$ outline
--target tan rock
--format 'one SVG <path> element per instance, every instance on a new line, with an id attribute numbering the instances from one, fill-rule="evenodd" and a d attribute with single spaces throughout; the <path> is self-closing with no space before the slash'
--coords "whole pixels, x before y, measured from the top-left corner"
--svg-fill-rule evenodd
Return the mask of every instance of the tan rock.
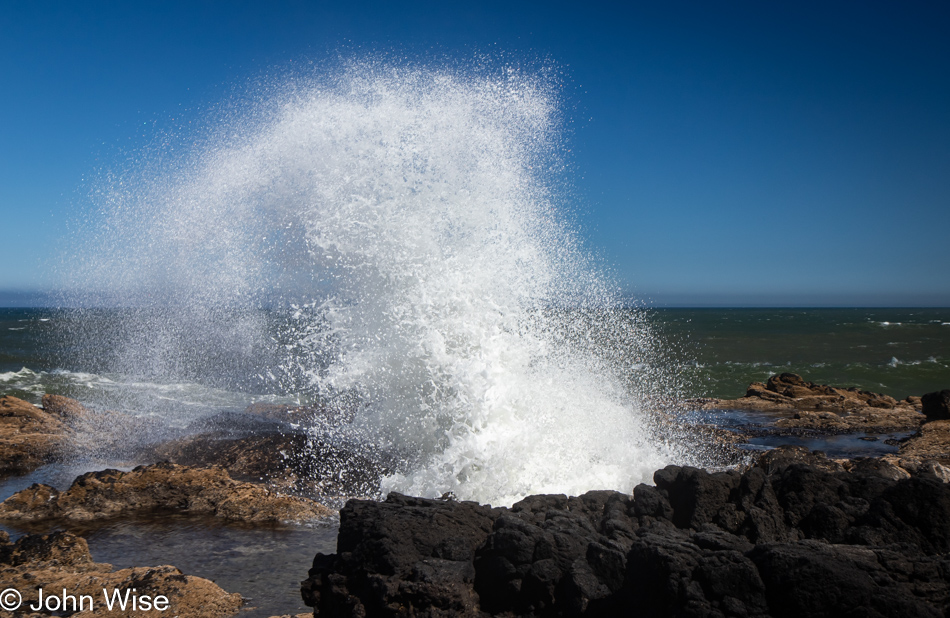
<path id="1" fill-rule="evenodd" d="M 137 417 L 110 410 L 101 411 L 83 406 L 80 402 L 63 396 L 47 394 L 42 397 L 43 410 L 62 421 L 69 432 L 69 439 L 65 446 L 68 455 L 96 453 L 102 455 L 114 457 L 134 457 L 137 446 L 137 437 L 147 435 L 160 424 L 156 419 L 147 417 Z"/>
<path id="2" fill-rule="evenodd" d="M 789 427 L 815 429 L 825 429 L 833 431 L 848 431 L 850 427 L 849 423 L 841 416 L 833 412 L 826 411 L 820 412 L 804 410 L 800 410 L 795 412 L 791 418 L 785 418 L 777 420 L 775 424 L 779 427 Z"/>
<path id="3" fill-rule="evenodd" d="M 122 594 L 129 590 L 130 594 L 146 595 L 153 599 L 160 595 L 168 599 L 168 610 L 160 615 L 201 618 L 224 618 L 236 615 L 242 604 L 241 595 L 228 593 L 209 580 L 184 574 L 174 566 L 136 567 L 112 572 L 112 565 L 93 562 L 86 541 L 69 533 L 58 532 L 47 535 L 28 535 L 11 544 L 8 538 L 0 540 L 0 589 L 15 589 L 22 595 L 23 603 L 19 612 L 0 611 L 0 618 L 29 615 L 49 616 L 49 612 L 28 615 L 29 607 L 36 605 L 41 587 L 48 598 L 51 592 L 58 596 L 71 595 L 76 598 L 76 613 L 72 613 L 73 601 L 67 596 L 67 611 L 75 618 L 98 616 L 128 617 L 145 615 L 153 612 L 133 611 L 129 602 L 123 611 L 116 603 L 110 612 L 103 596 L 103 588 L 111 595 L 116 589 Z"/>
<path id="4" fill-rule="evenodd" d="M 66 420 L 81 419 L 88 417 L 91 413 L 84 406 L 74 399 L 58 395 L 50 394 L 45 394 L 42 398 L 42 408 L 48 413 L 56 415 Z"/>
<path id="5" fill-rule="evenodd" d="M 823 452 L 813 451 L 801 446 L 783 445 L 759 455 L 756 465 L 771 474 L 793 465 L 800 464 L 810 465 L 829 472 L 837 472 L 845 470 L 844 463 L 850 460 L 842 460 L 828 459 Z"/>
<path id="6" fill-rule="evenodd" d="M 155 455 L 159 458 L 183 465 L 202 467 L 216 465 L 224 467 L 232 478 L 258 481 L 279 482 L 301 472 L 301 465 L 307 463 L 302 456 L 307 447 L 309 436 L 273 433 L 264 435 L 255 435 L 238 438 L 222 437 L 214 435 L 203 435 L 189 436 L 164 443 L 154 448 Z"/>
<path id="7" fill-rule="evenodd" d="M 25 474 L 47 463 L 62 453 L 67 441 L 68 428 L 61 419 L 23 400 L 10 396 L 0 397 L 0 474 Z"/>
<path id="8" fill-rule="evenodd" d="M 854 473 L 859 473 L 872 475 L 894 481 L 903 480 L 911 477 L 911 472 L 901 466 L 897 463 L 884 458 L 854 458 L 856 459 L 847 460 L 843 467 L 848 471 Z"/>
<path id="9" fill-rule="evenodd" d="M 923 473 L 928 473 L 932 474 L 945 483 L 950 483 L 950 468 L 934 460 L 929 460 L 918 466 L 918 472 Z"/>
<path id="10" fill-rule="evenodd" d="M 865 431 L 875 433 L 916 429 L 926 419 L 920 411 L 920 398 L 908 398 L 900 402 L 887 395 L 851 388 L 840 388 L 808 382 L 796 374 L 784 373 L 771 376 L 765 384 L 758 382 L 750 384 L 745 397 L 733 400 L 709 400 L 702 403 L 703 409 L 744 409 L 786 413 L 786 417 L 776 421 L 777 427 L 811 429 L 842 432 Z"/>
<path id="11" fill-rule="evenodd" d="M 935 460 L 942 464 L 950 464 L 950 420 L 939 420 L 922 424 L 916 434 L 906 441 L 900 446 L 899 453 L 901 457 L 914 458 L 922 460 Z"/>
<path id="12" fill-rule="evenodd" d="M 136 512 L 168 509 L 250 522 L 283 521 L 302 522 L 323 518 L 333 514 L 329 509 L 311 500 L 278 494 L 260 485 L 232 480 L 222 467 L 194 468 L 165 463 L 140 466 L 129 472 L 111 469 L 82 475 L 75 480 L 70 488 L 62 492 L 43 484 L 36 484 L 13 495 L 0 505 L 0 519 L 26 521 L 51 519 L 86 520 L 109 518 Z"/>

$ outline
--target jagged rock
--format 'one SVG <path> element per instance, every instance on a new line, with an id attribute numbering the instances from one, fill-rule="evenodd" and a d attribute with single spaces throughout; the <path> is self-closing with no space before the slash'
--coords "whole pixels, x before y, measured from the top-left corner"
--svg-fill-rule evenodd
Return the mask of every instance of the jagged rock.
<path id="1" fill-rule="evenodd" d="M 223 468 L 193 468 L 167 463 L 140 466 L 129 472 L 112 469 L 80 475 L 67 490 L 61 492 L 47 485 L 36 484 L 13 495 L 0 505 L 0 519 L 26 521 L 53 519 L 82 520 L 103 519 L 136 512 L 165 509 L 213 515 L 226 519 L 258 522 L 271 521 L 308 521 L 328 516 L 332 513 L 320 504 L 301 498 L 277 494 L 259 485 L 232 480 Z"/>
<path id="2" fill-rule="evenodd" d="M 307 587 L 304 591 L 304 602 L 334 615 L 355 615 L 394 612 L 400 605 L 445 615 L 470 615 L 476 610 L 477 598 L 473 588 L 475 550 L 490 532 L 493 519 L 493 510 L 473 503 L 418 499 L 393 494 L 384 502 L 351 500 L 340 513 L 341 526 L 338 538 L 338 554 L 329 557 L 318 553 L 310 574 L 312 579 L 321 580 L 321 585 Z"/>
<path id="3" fill-rule="evenodd" d="M 924 394 L 921 399 L 922 410 L 928 421 L 941 420 L 950 420 L 950 388 L 945 390 Z"/>
<path id="4" fill-rule="evenodd" d="M 920 405 L 919 398 L 909 398 L 899 401 L 890 396 L 854 388 L 839 388 L 805 381 L 801 376 L 791 373 L 782 373 L 770 377 L 766 383 L 755 382 L 750 385 L 744 397 L 733 400 L 712 399 L 703 401 L 701 407 L 705 409 L 745 409 L 784 412 L 788 415 L 776 421 L 776 427 L 788 429 L 806 429 L 835 432 L 848 432 L 861 431 L 877 433 L 915 429 L 926 419 L 919 411 Z"/>
<path id="5" fill-rule="evenodd" d="M 875 475 L 892 480 L 901 480 L 909 478 L 912 476 L 911 472 L 906 468 L 900 465 L 900 461 L 892 462 L 882 458 L 873 458 L 865 457 L 844 461 L 844 468 L 849 472 Z"/>
<path id="6" fill-rule="evenodd" d="M 670 466 L 655 473 L 656 486 L 639 485 L 631 496 L 609 491 L 591 492 L 580 497 L 532 496 L 507 509 L 392 495 L 383 503 L 350 501 L 342 511 L 338 554 L 316 556 L 310 578 L 302 584 L 303 599 L 321 615 L 507 616 L 602 615 L 677 616 L 943 616 L 950 608 L 950 487 L 924 466 L 912 476 L 887 462 L 857 461 L 845 465 L 799 448 L 780 448 L 767 454 L 745 471 L 710 473 L 695 468 Z"/>
<path id="7" fill-rule="evenodd" d="M 746 555 L 754 563 L 765 589 L 765 600 L 772 616 L 842 616 L 846 615 L 939 617 L 944 615 L 946 603 L 946 580 L 941 572 L 945 567 L 943 559 L 923 555 L 911 561 L 897 549 L 830 544 L 807 540 L 795 543 L 758 546 Z M 934 588 L 939 588 L 940 592 L 934 596 Z"/>
<path id="8" fill-rule="evenodd" d="M 16 589 L 22 595 L 23 603 L 18 612 L 0 611 L 0 618 L 26 615 L 30 606 L 36 606 L 40 587 L 48 597 L 51 591 L 58 595 L 67 594 L 75 597 L 77 605 L 75 614 L 68 598 L 65 610 L 75 618 L 98 616 L 130 617 L 154 613 L 193 618 L 224 618 L 238 614 L 242 603 L 241 595 L 227 593 L 211 581 L 183 574 L 174 566 L 138 567 L 113 571 L 110 564 L 93 563 L 86 540 L 65 532 L 59 532 L 47 535 L 27 535 L 11 544 L 8 538 L 0 539 L 0 589 Z M 123 592 L 127 590 L 154 598 L 161 595 L 168 599 L 168 608 L 161 612 L 132 611 L 130 603 L 123 612 L 116 605 L 108 612 L 102 590 Z M 45 611 L 28 615 L 48 616 L 50 612 Z"/>
<path id="9" fill-rule="evenodd" d="M 56 458 L 63 452 L 67 439 L 68 428 L 58 416 L 47 412 L 23 400 L 10 396 L 0 397 L 0 475 L 28 473 Z"/>

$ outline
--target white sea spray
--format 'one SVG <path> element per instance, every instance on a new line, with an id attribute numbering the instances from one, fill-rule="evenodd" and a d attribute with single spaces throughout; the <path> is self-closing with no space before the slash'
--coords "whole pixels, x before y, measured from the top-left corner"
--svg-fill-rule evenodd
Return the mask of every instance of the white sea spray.
<path id="1" fill-rule="evenodd" d="M 110 345 L 114 364 L 148 375 L 190 376 L 211 363 L 225 373 L 264 354 L 274 364 L 256 377 L 280 385 L 303 385 L 325 401 L 344 401 L 358 413 L 334 438 L 390 456 L 396 464 L 380 488 L 431 497 L 451 491 L 460 498 L 508 505 L 528 493 L 578 493 L 598 487 L 628 491 L 676 456 L 675 440 L 658 440 L 647 409 L 664 397 L 665 375 L 649 362 L 658 345 L 641 313 L 623 308 L 618 294 L 586 253 L 559 200 L 563 173 L 561 125 L 554 83 L 513 69 L 487 71 L 412 67 L 369 61 L 347 63 L 329 77 L 295 80 L 271 91 L 261 104 L 226 119 L 190 153 L 136 174 L 119 176 L 99 195 L 103 227 L 84 247 L 71 271 L 86 305 L 109 304 L 130 308 Z M 279 338 L 265 328 L 261 307 L 291 308 Z"/>

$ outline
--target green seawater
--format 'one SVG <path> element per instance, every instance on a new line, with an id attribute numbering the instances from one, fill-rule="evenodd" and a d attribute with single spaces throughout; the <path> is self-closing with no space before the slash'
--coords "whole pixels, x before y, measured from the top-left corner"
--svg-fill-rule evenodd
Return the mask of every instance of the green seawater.
<path id="1" fill-rule="evenodd" d="M 705 309 L 659 309 L 651 311 L 654 325 L 670 351 L 677 375 L 687 395 L 726 398 L 742 397 L 748 384 L 782 372 L 796 373 L 813 382 L 845 387 L 854 386 L 900 398 L 950 388 L 950 308 L 923 308 L 724 309 Z"/>
<path id="2" fill-rule="evenodd" d="M 763 381 L 775 373 L 794 372 L 811 381 L 839 386 L 854 386 L 900 398 L 950 388 L 950 308 L 761 309 L 703 309 L 652 309 L 647 311 L 662 354 L 650 362 L 663 366 L 661 373 L 672 375 L 678 396 L 732 398 L 742 396 L 750 382 Z M 267 358 L 254 354 L 261 367 L 235 367 L 237 358 L 228 357 L 207 372 L 191 371 L 183 380 L 150 384 L 138 379 L 127 382 L 121 374 L 105 373 L 99 363 L 87 360 L 109 355 L 109 335 L 120 314 L 92 311 L 78 318 L 90 321 L 87 328 L 102 335 L 84 338 L 103 349 L 90 351 L 71 348 L 58 325 L 68 318 L 75 325 L 78 316 L 47 309 L 0 309 L 0 395 L 11 394 L 37 402 L 45 391 L 83 398 L 85 392 L 122 391 L 125 383 L 133 384 L 140 397 L 149 398 L 154 391 L 167 402 L 179 396 L 188 407 L 204 402 L 216 408 L 242 409 L 249 402 L 269 397 L 279 401 L 296 396 L 294 388 L 268 391 L 265 384 L 247 388 L 230 388 L 226 385 L 240 383 L 240 379 L 221 380 L 227 369 L 259 376 L 266 373 Z"/>

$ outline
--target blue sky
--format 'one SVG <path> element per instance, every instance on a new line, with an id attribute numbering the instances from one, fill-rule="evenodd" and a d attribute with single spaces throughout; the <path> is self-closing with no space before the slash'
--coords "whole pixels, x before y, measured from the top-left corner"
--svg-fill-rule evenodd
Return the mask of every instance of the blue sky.
<path id="1" fill-rule="evenodd" d="M 10 2 L 0 5 L 0 170 L 0 305 L 24 301 L 19 292 L 43 291 L 53 284 L 46 261 L 67 234 L 69 218 L 82 217 L 94 177 L 141 155 L 163 127 L 199 120 L 208 110 L 258 80 L 311 62 L 376 51 L 419 57 L 497 55 L 527 64 L 554 63 L 566 74 L 563 97 L 579 221 L 590 244 L 634 294 L 660 305 L 950 305 L 950 92 L 950 4 L 935 2 L 798 2 L 460 3 L 174 2 Z"/>

